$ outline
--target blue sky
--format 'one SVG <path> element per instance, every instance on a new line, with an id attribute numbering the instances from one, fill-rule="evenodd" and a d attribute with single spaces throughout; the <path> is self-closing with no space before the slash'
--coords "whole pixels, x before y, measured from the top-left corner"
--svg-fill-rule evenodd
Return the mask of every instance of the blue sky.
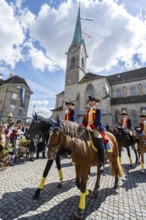
<path id="1" fill-rule="evenodd" d="M 0 57 L 0 70 L 5 80 L 8 76 L 10 72 L 25 78 L 33 93 L 30 100 L 29 110 L 28 115 L 32 115 L 33 107 L 35 104 L 35 110 L 46 117 L 51 115 L 50 109 L 55 108 L 55 95 L 64 90 L 65 73 L 66 65 L 66 57 L 65 53 L 69 48 L 72 42 L 78 9 L 79 1 L 67 0 L 0 0 L 0 46 L 1 50 Z M 88 34 L 91 38 L 84 35 L 87 52 L 89 56 L 87 66 L 87 71 L 103 75 L 109 75 L 146 66 L 146 0 L 80 0 L 81 6 L 81 17 L 93 18 L 93 22 L 82 20 L 82 32 Z"/>

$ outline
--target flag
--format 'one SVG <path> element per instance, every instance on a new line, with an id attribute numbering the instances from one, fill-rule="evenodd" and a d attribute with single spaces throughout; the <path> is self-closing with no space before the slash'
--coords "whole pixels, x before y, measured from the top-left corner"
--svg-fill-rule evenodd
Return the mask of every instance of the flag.
<path id="1" fill-rule="evenodd" d="M 82 32 L 82 34 L 86 35 L 87 37 L 92 38 L 89 34 L 85 33 Z"/>
<path id="2" fill-rule="evenodd" d="M 93 21 L 93 18 L 85 18 L 83 17 L 79 19 L 85 20 L 92 21 Z"/>
<path id="3" fill-rule="evenodd" d="M 25 90 L 22 86 L 20 89 L 20 95 L 21 103 L 21 107 L 24 107 L 25 97 Z"/>

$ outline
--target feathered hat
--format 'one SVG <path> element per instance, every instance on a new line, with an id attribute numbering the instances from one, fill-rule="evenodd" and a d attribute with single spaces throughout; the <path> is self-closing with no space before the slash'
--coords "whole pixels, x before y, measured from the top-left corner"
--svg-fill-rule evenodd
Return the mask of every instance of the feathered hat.
<path id="1" fill-rule="evenodd" d="M 70 105 L 74 106 L 75 104 L 74 103 L 70 101 L 66 101 L 65 104 L 66 105 Z"/>
<path id="2" fill-rule="evenodd" d="M 146 108 L 143 108 L 142 111 L 142 115 L 141 113 L 140 117 L 146 117 Z"/>
<path id="3" fill-rule="evenodd" d="M 128 113 L 126 109 L 123 109 L 121 113 L 121 115 L 128 115 Z"/>
<path id="4" fill-rule="evenodd" d="M 87 104 L 89 101 L 100 102 L 100 99 L 96 98 L 92 96 L 88 96 Z"/>

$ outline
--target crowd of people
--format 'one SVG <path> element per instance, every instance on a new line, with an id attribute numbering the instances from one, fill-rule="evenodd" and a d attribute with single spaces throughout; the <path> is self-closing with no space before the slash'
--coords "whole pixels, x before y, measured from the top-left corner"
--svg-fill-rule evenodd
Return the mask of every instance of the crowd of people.
<path id="1" fill-rule="evenodd" d="M 27 136 L 27 132 L 29 128 L 29 124 L 27 123 L 23 123 L 19 120 L 15 123 L 11 123 L 9 124 L 4 122 L 0 122 L 0 150 L 1 154 L 0 155 L 4 152 L 7 152 L 8 163 L 10 166 L 14 166 L 16 161 L 17 157 L 22 156 L 24 156 L 26 159 L 26 154 L 30 156 L 29 157 L 28 159 L 31 161 L 34 161 L 34 155 L 37 151 L 37 145 L 41 144 L 39 143 L 35 143 L 35 142 L 32 137 Z M 36 159 L 38 159 L 38 153 Z M 44 153 L 43 156 L 44 157 L 45 157 Z"/>

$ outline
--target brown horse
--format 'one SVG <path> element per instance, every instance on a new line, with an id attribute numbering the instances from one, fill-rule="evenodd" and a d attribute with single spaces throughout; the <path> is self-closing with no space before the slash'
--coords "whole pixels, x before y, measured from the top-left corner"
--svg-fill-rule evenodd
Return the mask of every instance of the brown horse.
<path id="1" fill-rule="evenodd" d="M 121 162 L 121 159 L 122 147 L 126 148 L 130 163 L 130 166 L 133 166 L 133 162 L 131 156 L 130 150 L 130 146 L 132 146 L 132 148 L 134 151 L 136 159 L 135 164 L 138 164 L 139 162 L 138 152 L 135 146 L 135 145 L 138 141 L 138 139 L 134 139 L 133 137 L 132 142 L 131 144 L 131 140 L 128 132 L 129 132 L 128 130 L 124 130 L 122 127 L 118 127 L 106 125 L 106 130 L 112 133 L 116 138 L 118 143 L 119 151 L 119 157 Z"/>
<path id="2" fill-rule="evenodd" d="M 138 135 L 138 141 L 139 139 L 138 144 L 138 152 L 140 153 L 141 161 L 141 172 L 144 173 L 144 153 L 146 153 L 146 134 L 142 134 L 144 135 Z"/>
<path id="3" fill-rule="evenodd" d="M 100 181 L 101 173 L 99 169 L 100 167 L 100 161 L 98 153 L 94 151 L 97 150 L 89 136 L 89 134 L 85 128 L 79 127 L 77 123 L 72 122 L 68 121 L 60 121 L 57 126 L 53 129 L 48 142 L 48 155 L 54 158 L 57 153 L 62 145 L 66 145 L 71 151 L 73 162 L 75 163 L 76 179 L 76 184 L 80 192 L 80 198 L 79 207 L 75 214 L 75 219 L 82 219 L 85 207 L 85 200 L 86 196 L 92 195 L 93 196 L 97 196 L 100 185 Z M 107 137 L 108 137 L 111 148 L 111 152 L 105 152 L 105 160 L 110 159 L 110 170 L 112 175 L 115 176 L 115 180 L 114 187 L 117 188 L 119 184 L 119 177 L 123 177 L 124 173 L 121 165 L 119 161 L 118 152 L 118 147 L 116 139 L 110 132 L 106 132 Z M 86 188 L 88 177 L 89 170 L 91 166 L 97 166 L 97 178 L 94 190 L 92 192 Z"/>

